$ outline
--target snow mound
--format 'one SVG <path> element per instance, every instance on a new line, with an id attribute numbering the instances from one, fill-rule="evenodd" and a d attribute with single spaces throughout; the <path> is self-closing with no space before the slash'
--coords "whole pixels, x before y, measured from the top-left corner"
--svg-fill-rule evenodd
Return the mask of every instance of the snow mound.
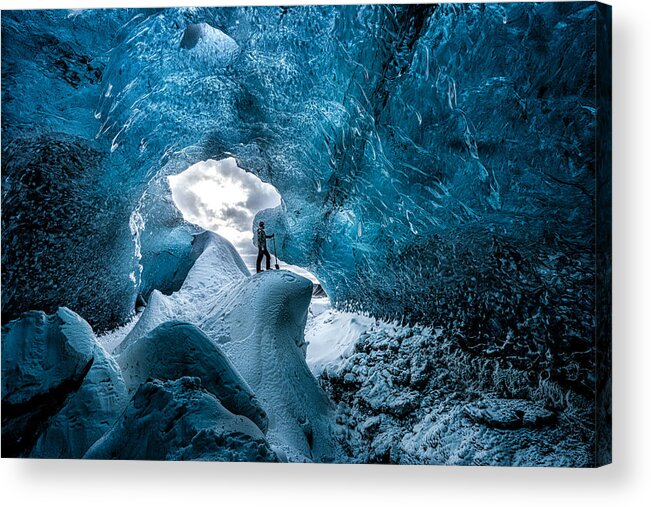
<path id="1" fill-rule="evenodd" d="M 193 246 L 196 251 L 197 259 L 188 274 L 182 286 L 183 294 L 199 297 L 217 292 L 234 282 L 250 276 L 248 268 L 233 245 L 226 239 L 212 232 L 206 231 L 196 236 Z"/>
<path id="2" fill-rule="evenodd" d="M 97 342 L 90 326 L 76 314 L 67 308 L 60 308 L 54 315 L 48 316 L 41 312 L 28 312 L 20 319 L 9 323 L 3 330 L 2 350 L 3 372 L 2 380 L 3 400 L 3 455 L 61 458 L 79 458 L 106 431 L 117 417 L 127 401 L 126 387 L 116 362 Z"/>
<path id="3" fill-rule="evenodd" d="M 114 354 L 120 354 L 131 344 L 159 325 L 170 320 L 180 320 L 197 323 L 213 305 L 222 299 L 230 286 L 250 276 L 249 270 L 233 246 L 225 239 L 216 234 L 207 231 L 194 236 L 191 257 L 197 258 L 179 290 L 167 296 L 156 290 L 152 291 L 146 307 L 138 321 L 122 342 L 115 347 Z"/>
<path id="4" fill-rule="evenodd" d="M 169 321 L 159 326 L 129 347 L 117 358 L 127 386 L 132 393 L 148 379 L 173 380 L 186 376 L 199 377 L 203 387 L 217 398 L 224 407 L 234 414 L 245 416 L 252 420 L 264 433 L 267 429 L 268 419 L 255 396 L 228 359 L 203 332 L 194 325 L 176 321 Z"/>
<path id="5" fill-rule="evenodd" d="M 89 459 L 199 460 L 220 461 L 277 461 L 277 457 L 270 448 L 259 428 L 246 417 L 235 415 L 225 409 L 211 393 L 203 389 L 199 378 L 184 377 L 173 381 L 152 380 L 141 385 L 114 426 L 83 456 Z"/>
<path id="6" fill-rule="evenodd" d="M 303 335 L 312 293 L 312 282 L 298 275 L 285 270 L 267 271 L 252 277 L 240 257 L 228 241 L 212 233 L 204 233 L 204 243 L 202 252 L 189 273 L 180 290 L 167 297 L 155 290 L 139 321 L 125 339 L 116 349 L 116 353 L 122 353 L 158 326 L 170 320 L 179 320 L 196 325 L 226 355 L 255 395 L 269 418 L 267 437 L 274 448 L 294 461 L 333 461 L 337 453 L 331 434 L 332 407 L 305 362 L 306 348 Z"/>
<path id="7" fill-rule="evenodd" d="M 2 338 L 2 383 L 3 401 L 12 404 L 24 403 L 39 394 L 52 390 L 67 380 L 82 376 L 92 360 L 94 334 L 91 327 L 70 310 L 61 307 L 53 317 L 39 311 L 31 311 L 24 313 L 20 319 L 11 322 L 3 328 Z"/>
<path id="8" fill-rule="evenodd" d="M 355 342 L 373 323 L 377 322 L 376 319 L 358 313 L 338 311 L 333 309 L 323 310 L 322 305 L 318 304 L 311 307 L 311 311 L 316 313 L 315 317 L 309 320 L 305 332 L 305 339 L 307 343 L 307 363 L 313 373 L 318 376 L 327 368 L 337 364 L 351 353 Z"/>
<path id="9" fill-rule="evenodd" d="M 169 298 L 157 290 L 153 290 L 149 298 L 146 308 L 142 311 L 140 316 L 135 323 L 118 344 L 114 346 L 113 354 L 118 355 L 125 351 L 131 345 L 140 338 L 158 326 L 166 322 L 175 318 L 173 308 L 170 304 Z"/>
<path id="10" fill-rule="evenodd" d="M 303 460 L 332 461 L 336 455 L 331 433 L 331 404 L 312 375 L 305 361 L 305 345 L 303 333 L 312 291 L 312 282 L 290 271 L 265 271 L 247 279 L 231 291 L 221 307 L 208 314 L 201 324 L 206 333 L 218 342 L 259 398 L 269 417 L 268 437 L 271 444 L 281 449 L 294 459 Z"/>

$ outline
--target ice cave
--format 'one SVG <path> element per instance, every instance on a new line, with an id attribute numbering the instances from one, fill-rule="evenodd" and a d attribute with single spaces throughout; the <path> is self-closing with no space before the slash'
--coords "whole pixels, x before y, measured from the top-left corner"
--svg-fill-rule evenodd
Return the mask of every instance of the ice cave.
<path id="1" fill-rule="evenodd" d="M 595 189 L 600 183 L 593 142 L 603 104 L 596 91 L 597 63 L 605 48 L 595 47 L 595 30 L 607 31 L 608 19 L 594 2 L 2 11 L 2 455 L 20 457 L 544 466 L 593 466 L 610 460 L 598 443 L 609 435 L 595 426 L 595 413 L 608 414 L 607 375 L 594 376 L 605 359 L 595 354 L 595 337 L 603 323 L 593 321 L 591 310 L 608 296 L 595 288 L 595 253 Z M 253 230 L 260 219 L 273 231 L 283 269 L 252 273 Z M 217 194 L 229 209 L 228 217 L 205 200 Z M 251 204 L 246 189 L 256 187 L 264 198 Z M 312 297 L 317 279 L 329 299 Z"/>

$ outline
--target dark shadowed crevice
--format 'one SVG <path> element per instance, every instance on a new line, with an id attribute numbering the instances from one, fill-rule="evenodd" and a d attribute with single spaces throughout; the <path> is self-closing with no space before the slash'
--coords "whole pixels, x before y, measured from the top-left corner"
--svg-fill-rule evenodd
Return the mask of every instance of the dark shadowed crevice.
<path id="1" fill-rule="evenodd" d="M 50 419 L 59 412 L 70 396 L 78 391 L 94 362 L 94 356 L 88 362 L 82 371 L 76 376 L 69 378 L 47 391 L 36 395 L 23 403 L 14 403 L 2 402 L 2 458 L 15 457 L 27 457 L 36 443 L 41 434 L 48 426 Z"/>

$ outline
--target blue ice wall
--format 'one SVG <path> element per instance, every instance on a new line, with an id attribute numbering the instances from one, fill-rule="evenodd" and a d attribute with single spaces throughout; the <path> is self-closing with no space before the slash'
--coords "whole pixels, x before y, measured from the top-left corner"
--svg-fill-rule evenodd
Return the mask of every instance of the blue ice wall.
<path id="1" fill-rule="evenodd" d="M 126 166 L 119 154 L 110 155 L 110 141 L 98 134 L 98 122 L 94 114 L 111 48 L 121 27 L 131 17 L 127 11 L 94 11 L 80 14 L 64 11 L 4 11 L 2 17 L 2 302 L 3 323 L 28 309 L 41 309 L 49 313 L 64 305 L 76 309 L 96 325 L 107 327 L 124 319 L 132 310 L 136 294 L 129 275 L 137 268 L 129 226 L 131 200 L 138 196 L 123 176 Z"/>
<path id="2" fill-rule="evenodd" d="M 525 363 L 551 367 L 549 356 L 578 366 L 556 374 L 583 386 L 591 359 L 593 262 L 595 91 L 595 4 L 570 2 L 534 4 L 446 4 L 423 6 L 324 6 L 259 8 L 4 12 L 2 21 L 3 175 L 3 312 L 10 316 L 21 310 L 67 305 L 95 324 L 108 327 L 127 316 L 141 287 L 167 283 L 159 271 L 148 281 L 130 275 L 157 271 L 142 264 L 172 243 L 187 253 L 187 235 L 167 234 L 176 226 L 169 221 L 162 230 L 169 240 L 163 247 L 153 240 L 138 255 L 136 234 L 128 223 L 135 210 L 155 234 L 160 201 L 141 198 L 147 188 L 157 188 L 164 200 L 168 189 L 155 182 L 202 159 L 235 156 L 241 166 L 278 188 L 284 200 L 281 208 L 260 213 L 278 233 L 281 258 L 315 273 L 337 305 L 352 304 L 379 315 L 448 325 L 458 330 L 468 349 L 520 358 Z M 43 219 L 43 209 L 56 221 Z"/>

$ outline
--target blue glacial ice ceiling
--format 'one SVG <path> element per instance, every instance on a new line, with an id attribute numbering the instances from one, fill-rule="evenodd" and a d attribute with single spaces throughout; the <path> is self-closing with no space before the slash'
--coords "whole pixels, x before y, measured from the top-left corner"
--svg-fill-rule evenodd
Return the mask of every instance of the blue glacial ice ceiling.
<path id="1" fill-rule="evenodd" d="M 235 157 L 239 165 L 279 189 L 282 206 L 259 213 L 277 235 L 281 259 L 314 272 L 336 305 L 354 307 L 382 317 L 446 326 L 466 350 L 548 370 L 551 376 L 586 393 L 591 391 L 594 265 L 595 7 L 588 3 L 524 4 L 163 9 L 159 10 L 7 11 L 2 16 L 2 231 L 3 321 L 33 308 L 50 312 L 67 305 L 101 331 L 122 323 L 132 314 L 137 295 L 177 290 L 194 260 L 190 242 L 194 231 L 173 206 L 166 178 L 201 160 Z"/>

